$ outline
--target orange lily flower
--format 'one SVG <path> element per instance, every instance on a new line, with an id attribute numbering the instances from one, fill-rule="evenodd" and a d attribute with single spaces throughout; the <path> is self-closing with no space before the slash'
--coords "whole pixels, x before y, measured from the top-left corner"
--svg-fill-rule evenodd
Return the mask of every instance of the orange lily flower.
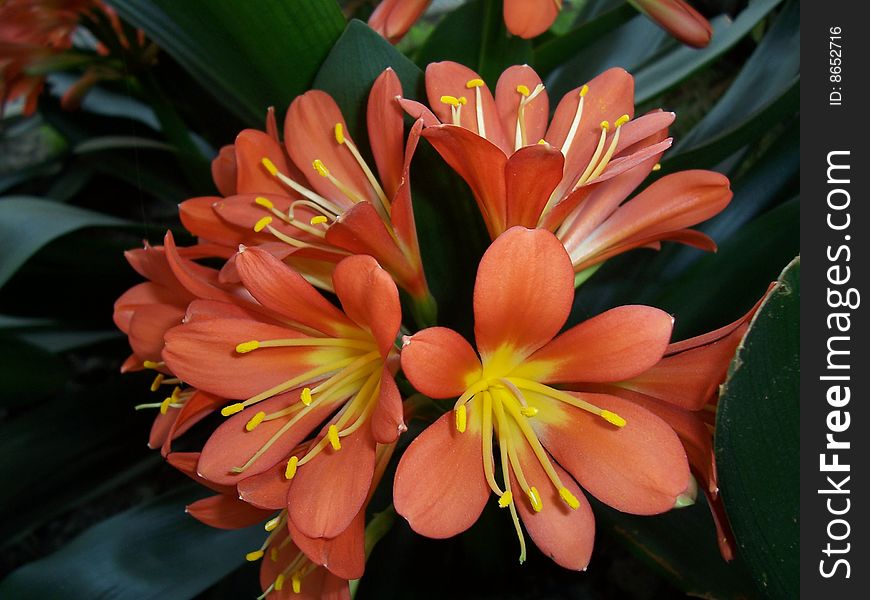
<path id="1" fill-rule="evenodd" d="M 447 328 L 428 328 L 406 339 L 401 356 L 403 370 L 416 389 L 433 398 L 458 397 L 453 413 L 444 415 L 411 443 L 399 463 L 394 486 L 394 506 L 417 533 L 436 538 L 449 537 L 467 529 L 477 520 L 491 492 L 497 496 L 499 506 L 509 508 L 521 545 L 521 562 L 526 554 L 520 519 L 536 544 L 557 563 L 573 570 L 587 567 L 594 537 L 594 517 L 580 487 L 617 510 L 637 514 L 655 514 L 669 510 L 688 487 L 690 473 L 685 451 L 671 427 L 652 412 L 612 394 L 565 391 L 553 386 L 581 382 L 605 383 L 625 380 L 643 373 L 660 361 L 667 347 L 673 321 L 669 314 L 647 306 L 626 306 L 610 310 L 558 335 L 568 316 L 573 300 L 573 269 L 564 248 L 549 231 L 516 227 L 497 238 L 481 259 L 474 291 L 476 352 L 460 335 Z M 495 480 L 493 434 L 496 438 L 504 481 Z"/>
<path id="2" fill-rule="evenodd" d="M 494 97 L 477 73 L 454 62 L 431 63 L 426 70 L 427 94 L 434 113 L 418 102 L 399 100 L 407 112 L 427 125 L 422 134 L 469 185 L 493 239 L 514 225 L 552 230 L 564 244 L 578 273 L 620 253 L 639 247 L 658 248 L 662 240 L 671 240 L 713 251 L 717 246 L 708 236 L 687 228 L 713 216 L 726 207 L 732 196 L 727 178 L 711 171 L 685 171 L 665 176 L 629 201 L 624 202 L 655 167 L 672 140 L 666 134 L 675 114 L 656 110 L 633 120 L 633 77 L 620 68 L 611 69 L 563 96 L 548 127 L 549 99 L 538 75 L 528 66 L 514 66 L 502 73 Z"/>
<path id="3" fill-rule="evenodd" d="M 556 19 L 562 7 L 562 0 L 504 0 L 503 13 L 505 24 L 509 32 L 525 39 L 531 39 L 547 31 Z"/>
<path id="4" fill-rule="evenodd" d="M 708 45 L 712 37 L 713 32 L 709 21 L 683 0 L 629 0 L 629 3 L 681 42 L 691 47 L 702 48 Z"/>
<path id="5" fill-rule="evenodd" d="M 402 320 L 398 291 L 391 277 L 369 256 L 352 256 L 339 262 L 331 281 L 345 312 L 335 307 L 298 274 L 268 252 L 256 247 L 242 249 L 234 261 L 244 288 L 258 302 L 259 310 L 231 316 L 193 315 L 189 311 L 186 323 L 167 332 L 163 357 L 170 369 L 187 383 L 221 397 L 241 400 L 222 409 L 222 415 L 230 417 L 209 437 L 198 464 L 198 473 L 215 484 L 232 485 L 276 467 L 293 485 L 287 501 L 288 517 L 303 535 L 313 538 L 333 538 L 346 529 L 365 501 L 375 470 L 377 444 L 391 444 L 405 428 L 400 396 L 392 375 L 397 366 L 395 340 Z M 315 442 L 305 453 L 294 453 L 300 442 L 319 429 Z"/>
<path id="6" fill-rule="evenodd" d="M 295 99 L 288 110 L 285 123 L 283 148 L 274 135 L 253 130 L 243 130 L 234 143 L 235 160 L 231 160 L 228 149 L 221 152 L 212 168 L 221 192 L 233 194 L 225 198 L 194 198 L 181 205 L 181 216 L 186 228 L 203 239 L 233 245 L 263 245 L 281 259 L 292 257 L 302 260 L 291 264 L 318 286 L 329 290 L 331 282 L 327 271 L 306 269 L 311 262 L 334 264 L 349 254 L 371 254 L 428 314 L 434 310 L 422 266 L 410 194 L 409 167 L 422 125 L 413 126 L 406 146 L 403 141 L 403 113 L 395 101 L 402 87 L 395 73 L 389 68 L 375 81 L 369 96 L 367 122 L 378 178 L 347 133 L 347 126 L 335 101 L 327 93 L 314 89 Z M 231 186 L 231 173 L 235 172 L 235 186 Z"/>
<path id="7" fill-rule="evenodd" d="M 432 0 L 384 0 L 379 4 L 371 15 L 368 21 L 369 26 L 392 44 L 397 44 L 424 12 Z"/>

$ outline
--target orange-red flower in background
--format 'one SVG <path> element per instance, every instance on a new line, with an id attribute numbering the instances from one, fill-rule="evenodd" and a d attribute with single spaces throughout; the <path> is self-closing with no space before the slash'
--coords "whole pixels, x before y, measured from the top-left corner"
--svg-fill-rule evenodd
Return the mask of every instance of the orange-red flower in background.
<path id="1" fill-rule="evenodd" d="M 614 382 L 636 377 L 658 363 L 667 348 L 673 321 L 668 314 L 647 306 L 626 306 L 610 310 L 558 335 L 568 316 L 573 298 L 573 269 L 564 248 L 549 231 L 516 227 L 497 238 L 481 260 L 474 291 L 475 336 L 478 354 L 458 333 L 446 328 L 428 328 L 406 339 L 401 356 L 404 373 L 419 391 L 433 398 L 459 397 L 452 412 L 443 416 L 411 443 L 400 462 L 394 484 L 394 506 L 417 533 L 436 538 L 449 537 L 467 529 L 477 520 L 491 492 L 497 494 L 499 506 L 509 508 L 525 555 L 524 541 L 519 518 L 536 544 L 559 564 L 572 569 L 585 569 L 591 555 L 595 522 L 581 487 L 615 509 L 636 514 L 657 514 L 671 509 L 690 484 L 690 474 L 685 452 L 674 430 L 652 412 L 612 394 L 565 391 L 554 386 Z M 504 481 L 495 481 L 493 435 L 497 438 Z"/>
<path id="2" fill-rule="evenodd" d="M 410 28 L 424 13 L 431 0 L 383 0 L 376 8 L 368 20 L 368 25 L 391 43 L 397 44 Z"/>
<path id="3" fill-rule="evenodd" d="M 266 251 L 255 247 L 241 250 L 234 261 L 244 288 L 258 303 L 259 311 L 228 315 L 208 314 L 212 309 L 198 310 L 199 301 L 192 303 L 185 324 L 166 332 L 163 357 L 169 368 L 187 383 L 224 398 L 239 400 L 221 410 L 228 419 L 209 437 L 198 463 L 198 473 L 215 484 L 235 485 L 259 475 L 272 482 L 277 476 L 292 481 L 287 499 L 288 519 L 305 537 L 334 538 L 348 527 L 363 505 L 375 472 L 377 445 L 393 443 L 404 428 L 401 398 L 392 376 L 398 365 L 395 341 L 402 320 L 398 292 L 392 278 L 369 256 L 346 257 L 336 266 L 332 283 L 345 312 L 335 307 L 294 271 Z M 315 432 L 315 441 L 302 452 L 297 446 Z"/>
<path id="4" fill-rule="evenodd" d="M 547 31 L 556 19 L 562 7 L 563 0 L 504 0 L 503 13 L 505 24 L 509 32 L 522 38 L 531 39 Z"/>
<path id="5" fill-rule="evenodd" d="M 628 0 L 631 4 L 682 43 L 697 48 L 702 48 L 708 45 L 712 37 L 713 32 L 709 21 L 683 0 Z"/>
<path id="6" fill-rule="evenodd" d="M 549 99 L 538 75 L 528 66 L 512 66 L 501 75 L 494 96 L 476 72 L 454 62 L 431 63 L 426 69 L 426 90 L 433 112 L 418 102 L 399 100 L 409 114 L 424 121 L 423 135 L 469 185 L 493 239 L 514 225 L 552 230 L 567 249 L 577 273 L 618 254 L 639 247 L 658 248 L 662 240 L 673 240 L 711 251 L 717 246 L 708 236 L 687 228 L 713 216 L 726 207 L 732 196 L 727 178 L 711 171 L 683 171 L 661 178 L 631 200 L 624 202 L 656 166 L 663 152 L 672 144 L 666 132 L 675 114 L 656 110 L 633 120 L 633 78 L 622 69 L 612 68 L 562 98 L 548 127 Z"/>
<path id="7" fill-rule="evenodd" d="M 371 254 L 419 304 L 433 308 L 422 266 L 410 194 L 409 167 L 417 142 L 421 125 L 414 126 L 405 145 L 402 111 L 395 101 L 402 87 L 395 73 L 389 68 L 376 80 L 368 98 L 367 125 L 378 176 L 372 171 L 348 133 L 346 124 L 337 103 L 325 92 L 312 90 L 295 99 L 288 110 L 284 130 L 284 145 L 279 144 L 275 125 L 268 126 L 270 134 L 247 129 L 238 136 L 232 150 L 224 149 L 212 165 L 217 185 L 227 198 L 209 197 L 190 199 L 181 205 L 181 216 L 186 227 L 200 238 L 234 247 L 239 243 L 262 246 L 288 262 L 319 287 L 331 288 L 330 267 L 349 254 Z M 227 269 L 235 269 L 232 260 Z"/>

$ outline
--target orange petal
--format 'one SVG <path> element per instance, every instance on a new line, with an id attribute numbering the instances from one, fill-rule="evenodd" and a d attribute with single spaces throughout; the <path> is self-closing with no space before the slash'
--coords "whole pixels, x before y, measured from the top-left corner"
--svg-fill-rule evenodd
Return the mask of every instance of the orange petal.
<path id="1" fill-rule="evenodd" d="M 496 86 L 495 99 L 501 121 L 503 125 L 508 141 L 513 143 L 512 147 L 516 149 L 516 133 L 518 125 L 518 111 L 523 94 L 518 91 L 518 86 L 523 86 L 531 94 L 542 81 L 535 71 L 527 65 L 515 65 L 505 70 L 500 77 Z M 544 89 L 532 100 L 526 104 L 523 111 L 527 145 L 535 144 L 545 136 L 549 117 L 549 98 L 547 93 Z"/>
<path id="2" fill-rule="evenodd" d="M 217 156 L 212 160 L 211 169 L 212 176 L 219 193 L 224 196 L 232 195 L 236 193 L 237 170 L 235 149 L 233 145 L 225 145 L 220 150 Z"/>
<path id="3" fill-rule="evenodd" d="M 261 522 L 272 516 L 274 511 L 265 511 L 252 506 L 234 497 L 223 495 L 216 495 L 199 500 L 186 507 L 186 512 L 201 522 L 212 527 L 229 530 L 246 528 Z"/>
<path id="4" fill-rule="evenodd" d="M 465 433 L 458 433 L 452 411 L 442 416 L 425 430 L 410 444 L 400 460 L 394 481 L 393 499 L 396 511 L 406 519 L 414 531 L 427 537 L 440 539 L 451 537 L 468 529 L 480 517 L 490 492 L 484 474 L 480 432 L 471 421 Z"/>
<path id="5" fill-rule="evenodd" d="M 510 157 L 505 168 L 507 216 L 506 227 L 521 226 L 532 228 L 537 227 L 543 210 L 547 203 L 551 194 L 562 179 L 564 159 L 560 151 L 547 145 L 536 145 L 520 149 Z"/>
<path id="6" fill-rule="evenodd" d="M 291 536 L 297 546 L 314 564 L 327 568 L 332 574 L 343 579 L 357 579 L 362 576 L 365 568 L 365 511 L 363 507 L 357 514 L 347 528 L 336 537 L 327 539 L 321 538 L 310 538 L 302 534 L 290 520 L 288 524 Z"/>
<path id="7" fill-rule="evenodd" d="M 393 44 L 397 43 L 424 12 L 431 0 L 383 0 L 375 9 L 367 22 L 370 27 Z"/>
<path id="8" fill-rule="evenodd" d="M 262 315 L 253 311 L 234 304 L 210 300 L 200 300 L 198 299 L 191 302 L 187 307 L 184 319 L 185 324 L 216 319 L 241 319 L 268 322 Z M 280 325 L 278 320 L 270 324 Z"/>
<path id="9" fill-rule="evenodd" d="M 171 231 L 167 231 L 164 241 L 166 259 L 176 280 L 190 293 L 201 298 L 230 302 L 238 301 L 237 297 L 220 286 L 218 279 L 218 273 L 213 269 L 202 266 L 184 257 L 175 244 Z"/>
<path id="10" fill-rule="evenodd" d="M 198 452 L 175 452 L 170 454 L 166 458 L 168 463 L 182 473 L 198 483 L 220 494 L 224 495 L 235 496 L 235 487 L 230 485 L 221 485 L 215 484 L 199 476 L 197 472 L 197 465 L 201 454 Z"/>
<path id="11" fill-rule="evenodd" d="M 314 538 L 333 538 L 345 531 L 363 506 L 370 488 L 374 471 L 376 443 L 373 438 L 369 427 L 363 426 L 341 440 L 341 450 L 325 449 L 307 463 L 299 468 L 293 480 L 288 498 L 288 517 L 303 535 Z"/>
<path id="12" fill-rule="evenodd" d="M 248 232 L 226 222 L 217 215 L 213 209 L 214 203 L 220 201 L 220 197 L 197 197 L 186 200 L 179 204 L 179 215 L 182 223 L 189 232 L 203 240 L 207 240 L 229 246 L 234 247 L 248 239 Z"/>
<path id="13" fill-rule="evenodd" d="M 153 304 L 139 307 L 135 312 L 130 322 L 129 341 L 131 347 L 136 354 L 146 360 L 157 362 L 162 361 L 161 354 L 164 344 L 164 334 L 170 329 L 181 324 L 184 314 L 184 310 L 173 305 L 161 304 Z"/>
<path id="14" fill-rule="evenodd" d="M 404 424 L 402 398 L 393 377 L 387 367 L 383 368 L 381 377 L 379 398 L 371 417 L 372 434 L 376 442 L 383 444 L 388 444 L 394 442 L 402 432 L 406 431 L 408 427 Z"/>
<path id="15" fill-rule="evenodd" d="M 262 158 L 267 158 L 284 174 L 292 177 L 289 165 L 282 148 L 272 137 L 262 131 L 247 129 L 239 133 L 235 141 L 235 145 L 237 169 L 237 182 L 236 193 L 247 194 L 279 195 L 284 196 L 291 192 L 273 176 L 269 172 L 262 163 Z"/>
<path id="16" fill-rule="evenodd" d="M 397 287 L 388 273 L 370 256 L 357 255 L 346 258 L 337 265 L 333 277 L 334 288 L 345 312 L 358 326 L 370 332 L 373 336 L 384 358 L 393 346 L 401 324 L 401 309 Z"/>
<path id="17" fill-rule="evenodd" d="M 480 75 L 459 63 L 446 61 L 428 64 L 425 73 L 425 82 L 429 105 L 442 123 L 453 124 L 450 105 L 441 101 L 444 96 L 460 99 L 464 98 L 465 102 L 461 107 L 459 125 L 473 133 L 486 138 L 505 153 L 510 153 L 513 149 L 513 141 L 508 139 L 503 129 L 496 104 L 489 87 L 484 84 L 478 88 L 468 87 L 468 83 L 481 79 Z M 478 121 L 476 88 L 480 90 L 482 112 L 485 135 L 481 134 Z"/>
<path id="18" fill-rule="evenodd" d="M 585 570 L 592 554 L 595 531 L 594 515 L 584 493 L 569 474 L 556 464 L 552 464 L 563 484 L 577 500 L 580 506 L 572 510 L 560 496 L 559 492 L 552 484 L 536 457 L 524 443 L 518 453 L 523 472 L 528 482 L 540 491 L 543 507 L 536 513 L 520 492 L 520 487 L 512 470 L 511 475 L 512 488 L 518 512 L 529 535 L 542 552 L 562 567 L 574 570 Z"/>
<path id="19" fill-rule="evenodd" d="M 349 198 L 327 178 L 319 175 L 313 166 L 315 160 L 320 160 L 334 177 L 354 192 L 360 201 L 365 199 L 373 203 L 380 202 L 362 169 L 348 150 L 337 142 L 335 130 L 337 124 L 341 125 L 344 137 L 350 139 L 349 131 L 339 108 L 331 96 L 321 90 L 312 90 L 295 99 L 288 110 L 284 129 L 285 145 L 293 162 L 307 176 L 313 190 L 345 209 L 352 207 L 355 201 Z"/>
<path id="20" fill-rule="evenodd" d="M 677 498 L 686 488 L 690 476 L 686 454 L 678 437 L 665 422 L 645 409 L 618 397 L 604 394 L 574 393 L 579 397 L 601 408 L 614 412 L 626 420 L 626 426 L 619 428 L 584 410 L 562 405 L 555 409 L 562 411 L 563 419 L 557 423 L 545 423 L 532 419 L 532 424 L 545 447 L 554 457 L 587 491 L 606 504 L 620 511 L 635 514 L 657 514 L 671 509 Z M 543 398 L 540 402 L 557 403 L 558 401 Z"/>
<path id="21" fill-rule="evenodd" d="M 161 444 L 156 444 L 149 441 L 149 448 L 161 447 L 161 453 L 165 458 L 171 451 L 171 442 L 180 436 L 197 423 L 216 410 L 225 403 L 224 399 L 197 389 L 178 411 L 166 436 Z"/>
<path id="22" fill-rule="evenodd" d="M 167 439 L 179 413 L 180 408 L 168 407 L 165 413 L 159 411 L 153 422 L 149 434 L 148 447 L 154 449 L 162 446 Z"/>
<path id="23" fill-rule="evenodd" d="M 675 38 L 685 44 L 695 48 L 702 48 L 708 45 L 712 37 L 713 31 L 709 21 L 683 0 L 637 0 L 635 6 Z"/>
<path id="24" fill-rule="evenodd" d="M 422 120 L 425 127 L 430 127 L 442 124 L 432 111 L 422 103 L 404 98 L 399 98 L 398 101 L 404 111 L 415 120 Z"/>
<path id="25" fill-rule="evenodd" d="M 547 31 L 557 17 L 561 8 L 562 0 L 513 0 L 505 0 L 503 12 L 505 24 L 509 32 L 522 38 L 531 39 Z"/>
<path id="26" fill-rule="evenodd" d="M 302 324 L 328 335 L 340 336 L 355 327 L 338 309 L 329 302 L 309 283 L 300 275 L 268 252 L 259 248 L 253 247 L 240 252 L 236 259 L 236 267 L 247 290 L 266 308 L 294 322 Z"/>
<path id="27" fill-rule="evenodd" d="M 387 68 L 375 81 L 369 94 L 366 117 L 369 139 L 381 183 L 388 199 L 393 198 L 401 182 L 404 163 L 404 137 L 403 110 L 395 98 L 402 95 L 401 83 L 392 68 Z M 423 1 L 424 8 L 428 2 Z"/>
<path id="28" fill-rule="evenodd" d="M 642 373 L 659 362 L 667 347 L 673 325 L 673 318 L 665 312 L 655 308 L 637 305 L 616 307 L 594 317 L 566 331 L 531 356 L 525 366 L 519 368 L 515 376 L 522 377 L 522 369 L 541 369 L 540 381 L 548 383 L 591 382 L 607 382 L 618 381 Z"/>
<path id="29" fill-rule="evenodd" d="M 425 128 L 422 135 L 432 144 L 442 157 L 466 182 L 471 188 L 490 235 L 493 239 L 506 230 L 506 193 L 504 175 L 507 158 L 502 150 L 467 129 L 450 125 Z"/>
<path id="30" fill-rule="evenodd" d="M 292 481 L 285 478 L 286 461 L 281 461 L 273 467 L 255 475 L 250 476 L 240 480 L 237 486 L 239 495 L 244 501 L 261 508 L 276 510 L 285 508 L 287 504 L 287 496 Z M 303 452 L 297 456 L 302 456 Z M 296 455 L 296 451 L 291 454 Z"/>
<path id="31" fill-rule="evenodd" d="M 461 335 L 450 329 L 439 327 L 431 327 L 423 330 L 405 339 L 401 354 L 402 369 L 409 380 L 417 390 L 429 397 L 439 399 L 460 396 L 468 387 L 470 382 L 478 380 L 481 375 L 481 363 L 472 347 Z"/>
<path id="32" fill-rule="evenodd" d="M 241 467 L 277 433 L 293 416 L 287 416 L 265 421 L 249 432 L 244 426 L 260 411 L 270 414 L 299 403 L 299 391 L 295 390 L 263 401 L 228 418 L 212 433 L 204 447 L 198 465 L 198 473 L 209 481 L 224 485 L 235 485 L 242 480 L 270 469 L 279 463 L 285 464 L 291 451 L 327 416 L 333 407 L 325 406 L 309 410 L 286 432 L 282 435 L 243 473 L 232 472 L 232 468 Z"/>
<path id="33" fill-rule="evenodd" d="M 115 301 L 113 313 L 113 321 L 118 328 L 125 333 L 129 333 L 131 321 L 136 311 L 144 306 L 161 304 L 181 307 L 192 298 L 185 290 L 181 295 L 170 289 L 152 282 L 144 282 L 131 287 Z"/>
<path id="34" fill-rule="evenodd" d="M 573 269 L 567 254 L 559 241 L 548 231 L 515 227 L 500 236 L 485 253 L 479 265 L 474 294 L 475 337 L 483 362 L 500 348 L 506 347 L 519 358 L 529 355 L 551 340 L 565 323 L 573 301 Z"/>

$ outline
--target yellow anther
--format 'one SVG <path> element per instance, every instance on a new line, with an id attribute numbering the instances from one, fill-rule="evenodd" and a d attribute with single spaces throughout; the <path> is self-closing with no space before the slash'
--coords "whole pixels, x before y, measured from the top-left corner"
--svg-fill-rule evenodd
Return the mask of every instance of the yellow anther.
<path id="1" fill-rule="evenodd" d="M 541 138 L 537 143 L 537 144 L 542 145 L 546 145 L 549 143 L 543 138 Z"/>
<path id="2" fill-rule="evenodd" d="M 615 122 L 615 127 L 620 127 L 629 121 L 630 119 L 629 115 L 625 114 L 624 114 L 618 118 Z"/>
<path id="3" fill-rule="evenodd" d="M 582 98 L 583 97 L 587 94 L 589 90 L 589 86 L 587 85 L 583 85 L 580 90 L 578 95 Z"/>
<path id="4" fill-rule="evenodd" d="M 538 409 L 534 407 L 530 406 L 525 406 L 520 409 L 521 414 L 527 417 L 533 417 L 538 414 Z"/>
<path id="5" fill-rule="evenodd" d="M 301 578 L 298 574 L 294 574 L 291 579 L 292 589 L 294 594 L 297 594 L 301 593 Z"/>
<path id="6" fill-rule="evenodd" d="M 278 170 L 272 161 L 268 158 L 265 157 L 261 159 L 262 165 L 266 168 L 270 175 L 275 176 L 278 174 Z"/>
<path id="7" fill-rule="evenodd" d="M 601 130 L 602 129 L 605 131 L 609 131 L 610 125 L 608 121 L 605 120 L 600 123 Z"/>
<path id="8" fill-rule="evenodd" d="M 542 501 L 539 493 L 535 486 L 531 486 L 528 492 L 528 495 L 532 508 L 535 512 L 539 512 L 542 508 Z"/>
<path id="9" fill-rule="evenodd" d="M 652 167 L 652 171 L 657 171 L 661 170 L 662 166 L 661 163 L 657 163 Z"/>
<path id="10" fill-rule="evenodd" d="M 270 520 L 265 523 L 264 527 L 265 531 L 270 532 L 277 528 L 278 524 L 280 523 L 281 517 L 277 516 Z"/>
<path id="11" fill-rule="evenodd" d="M 273 220 L 271 216 L 265 216 L 258 220 L 255 224 L 253 230 L 258 233 L 264 230 L 267 226 L 271 224 L 272 220 Z"/>
<path id="12" fill-rule="evenodd" d="M 324 164 L 320 159 L 315 159 L 312 164 L 314 169 L 323 177 L 328 177 L 330 173 Z"/>
<path id="13" fill-rule="evenodd" d="M 608 422 L 618 427 L 624 427 L 626 424 L 626 420 L 617 414 L 607 410 L 602 410 L 600 414 L 601 417 Z"/>
<path id="14" fill-rule="evenodd" d="M 512 502 L 512 493 L 509 491 L 507 491 L 499 497 L 498 503 L 499 507 L 504 508 L 509 506 Z"/>
<path id="15" fill-rule="evenodd" d="M 334 129 L 335 138 L 337 143 L 341 145 L 345 143 L 345 140 L 342 123 L 336 123 Z"/>
<path id="16" fill-rule="evenodd" d="M 317 215 L 319 216 L 315 216 L 310 219 L 310 224 L 313 225 L 317 225 L 324 224 L 328 222 L 328 218 L 327 217 L 322 215 Z"/>
<path id="17" fill-rule="evenodd" d="M 143 361 L 143 367 L 147 369 L 157 369 L 160 365 L 159 363 L 152 361 L 148 360 L 144 360 L 146 361 Z"/>
<path id="18" fill-rule="evenodd" d="M 327 436 L 329 442 L 334 450 L 341 450 L 341 445 L 338 433 L 338 429 L 336 425 L 329 425 Z"/>
<path id="19" fill-rule="evenodd" d="M 279 574 L 276 578 L 274 583 L 274 587 L 275 591 L 282 591 L 285 579 L 285 578 L 284 574 Z"/>
<path id="20" fill-rule="evenodd" d="M 559 488 L 559 494 L 560 496 L 570 508 L 575 510 L 580 506 L 579 500 L 565 487 Z"/>
<path id="21" fill-rule="evenodd" d="M 180 399 L 181 389 L 178 385 L 173 390 L 170 396 L 170 399 L 172 402 L 176 402 Z"/>
<path id="22" fill-rule="evenodd" d="M 312 395 L 312 390 L 308 387 L 304 387 L 300 395 L 300 399 L 305 406 L 310 406 L 313 400 Z"/>
<path id="23" fill-rule="evenodd" d="M 441 102 L 448 105 L 456 107 L 460 105 L 460 101 L 456 97 L 447 95 L 443 95 L 440 99 Z"/>
<path id="24" fill-rule="evenodd" d="M 298 461 L 298 457 L 294 456 L 289 459 L 285 471 L 285 479 L 290 480 L 295 476 L 297 469 Z"/>
<path id="25" fill-rule="evenodd" d="M 252 562 L 258 560 L 263 557 L 265 551 L 261 550 L 258 550 L 247 553 L 245 557 L 247 561 Z"/>
<path id="26" fill-rule="evenodd" d="M 531 92 L 530 91 L 528 87 L 522 84 L 521 84 L 516 87 L 516 91 L 525 97 L 529 96 Z"/>
<path id="27" fill-rule="evenodd" d="M 242 411 L 245 407 L 244 403 L 237 403 L 224 407 L 221 411 L 221 416 L 227 417 Z"/>
<path id="28" fill-rule="evenodd" d="M 242 354 L 250 352 L 259 349 L 260 345 L 259 341 L 255 340 L 251 340 L 246 342 L 240 343 L 235 348 L 236 352 Z"/>
<path id="29" fill-rule="evenodd" d="M 266 412 L 260 411 L 253 416 L 245 425 L 245 429 L 249 432 L 255 429 L 263 421 L 266 416 Z"/>
<path id="30" fill-rule="evenodd" d="M 171 401 L 172 403 L 172 399 L 171 397 L 167 397 L 161 402 L 160 409 L 160 414 L 164 415 L 167 414 Z"/>
<path id="31" fill-rule="evenodd" d="M 270 560 L 273 562 L 277 562 L 280 554 L 279 548 L 274 547 L 270 549 Z"/>
<path id="32" fill-rule="evenodd" d="M 484 81 L 483 80 L 479 78 L 469 80 L 466 84 L 466 89 L 471 89 L 483 86 L 484 85 Z"/>
<path id="33" fill-rule="evenodd" d="M 466 406 L 463 404 L 458 407 L 455 411 L 455 421 L 457 430 L 461 433 L 464 433 L 466 429 L 467 419 L 467 415 Z"/>
<path id="34" fill-rule="evenodd" d="M 163 381 L 164 377 L 163 373 L 158 373 L 154 379 L 150 387 L 150 392 L 156 392 L 159 388 Z"/>
<path id="35" fill-rule="evenodd" d="M 266 198 L 262 197 L 256 197 L 254 201 L 258 205 L 265 208 L 270 210 L 274 208 L 274 204 Z"/>
<path id="36" fill-rule="evenodd" d="M 459 104 L 463 105 L 467 104 L 467 98 L 464 96 L 460 96 L 458 99 Z"/>

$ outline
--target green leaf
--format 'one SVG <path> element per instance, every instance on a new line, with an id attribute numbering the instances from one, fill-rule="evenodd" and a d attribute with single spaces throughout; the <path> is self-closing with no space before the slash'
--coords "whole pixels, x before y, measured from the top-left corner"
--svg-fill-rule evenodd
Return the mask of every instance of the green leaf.
<path id="1" fill-rule="evenodd" d="M 233 0 L 111 0 L 121 16 L 140 28 L 189 72 L 219 101 L 251 125 L 261 125 L 268 105 L 283 110 L 295 96 L 307 90 L 317 70 L 344 27 L 344 19 L 336 0 L 261 0 L 244 10 Z"/>
<path id="2" fill-rule="evenodd" d="M 705 48 L 698 50 L 683 46 L 679 47 L 667 55 L 635 73 L 636 93 L 636 103 L 641 104 L 652 99 L 668 90 L 712 62 L 732 47 L 741 39 L 752 31 L 754 27 L 772 11 L 783 0 L 756 0 L 744 9 L 733 22 L 726 16 L 717 17 L 711 21 L 714 31 L 710 44 Z"/>
<path id="3" fill-rule="evenodd" d="M 733 360 L 719 400 L 716 431 L 716 451 L 720 488 L 738 546 L 759 586 L 770 598 L 795 598 L 799 596 L 799 379 L 800 258 L 796 258 L 784 270 L 771 294 L 759 310 Z"/>
<path id="4" fill-rule="evenodd" d="M 116 227 L 129 226 L 127 222 L 107 215 L 39 198 L 24 196 L 11 196 L 0 199 L 0 286 L 1 288 L 23 263 L 42 247 L 60 236 L 85 227 Z"/>
<path id="5" fill-rule="evenodd" d="M 502 2 L 495 0 L 473 0 L 448 14 L 430 35 L 416 59 L 417 64 L 424 68 L 428 63 L 448 60 L 463 64 L 479 73 L 483 79 L 493 85 L 504 70 L 511 65 L 529 63 L 532 59 L 531 42 L 508 34 L 503 21 Z"/>
<path id="6" fill-rule="evenodd" d="M 149 138 L 133 136 L 125 136 L 116 135 L 112 136 L 104 136 L 91 138 L 76 145 L 71 151 L 75 154 L 82 154 L 107 150 L 128 149 L 142 150 L 147 149 L 170 151 L 174 150 L 172 146 L 163 142 Z"/>
<path id="7" fill-rule="evenodd" d="M 3 391 L 0 397 L 0 405 L 5 406 L 21 405 L 38 401 L 63 387 L 70 374 L 66 363 L 59 357 L 43 349 L 17 339 L 0 336 L 0 379 L 3 383 Z"/>
<path id="8" fill-rule="evenodd" d="M 214 529 L 200 523 L 184 512 L 184 505 L 197 497 L 189 485 L 156 500 L 121 513 L 94 526 L 54 554 L 24 566 L 14 572 L 0 584 L 0 596 L 22 600 L 46 598 L 48 593 L 73 600 L 99 598 L 117 600 L 189 600 L 244 563 L 246 551 L 259 547 L 265 535 L 261 527 L 256 527 L 235 531 Z"/>

